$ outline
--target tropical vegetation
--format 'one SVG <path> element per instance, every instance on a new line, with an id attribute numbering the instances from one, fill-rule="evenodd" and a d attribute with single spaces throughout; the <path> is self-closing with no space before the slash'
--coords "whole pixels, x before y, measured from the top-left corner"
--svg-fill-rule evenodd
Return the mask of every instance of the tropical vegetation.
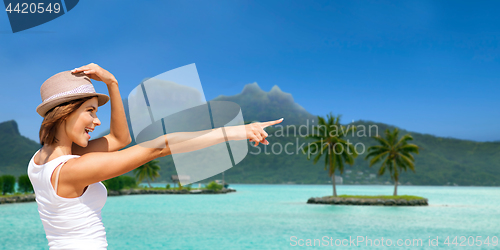
<path id="1" fill-rule="evenodd" d="M 138 186 L 135 178 L 129 176 L 125 176 L 121 175 L 123 176 L 119 176 L 103 181 L 104 186 L 105 185 L 108 190 L 119 191 L 123 189 L 134 188 Z"/>
<path id="2" fill-rule="evenodd" d="M 29 175 L 20 175 L 18 178 L 18 187 L 19 191 L 25 193 L 30 192 L 34 192 L 33 187 L 28 176 Z"/>
<path id="3" fill-rule="evenodd" d="M 333 188 L 333 196 L 337 196 L 336 190 L 335 175 L 336 169 L 341 175 L 344 171 L 344 163 L 348 164 L 352 166 L 357 155 L 353 145 L 344 139 L 344 136 L 357 128 L 352 126 L 348 128 L 340 124 L 340 114 L 336 117 L 330 114 L 325 118 L 318 115 L 318 125 L 313 127 L 312 128 L 312 132 L 305 137 L 314 141 L 305 146 L 304 153 L 307 154 L 307 160 L 311 159 L 311 155 L 315 155 L 313 163 L 316 164 L 323 155 L 324 157 L 325 170 L 328 170 L 328 175 L 330 176 Z"/>
<path id="4" fill-rule="evenodd" d="M 137 168 L 133 170 L 133 172 L 138 182 L 139 183 L 140 183 L 145 179 L 146 179 L 150 188 L 152 188 L 150 181 L 154 181 L 156 178 L 160 176 L 159 174 L 160 166 L 158 165 L 159 161 L 157 160 L 152 160 Z"/>
<path id="5" fill-rule="evenodd" d="M 380 145 L 375 145 L 368 148 L 368 153 L 365 158 L 366 159 L 371 158 L 369 167 L 381 162 L 381 165 L 378 171 L 379 176 L 383 175 L 387 169 L 394 183 L 394 196 L 397 196 L 397 190 L 400 173 L 409 169 L 415 172 L 415 166 L 414 162 L 415 160 L 412 153 L 419 154 L 419 147 L 414 144 L 410 144 L 407 142 L 413 140 L 413 137 L 409 134 L 407 134 L 398 139 L 399 131 L 396 127 L 392 132 L 388 128 L 385 132 L 385 138 L 378 136 L 373 137 Z"/>
<path id="6" fill-rule="evenodd" d="M 2 195 L 4 195 L 7 193 L 13 193 L 15 192 L 15 188 L 16 178 L 12 175 L 4 175 L 0 177 L 2 179 L 0 182 L 0 188 L 2 192 Z"/>
<path id="7" fill-rule="evenodd" d="M 212 190 L 214 191 L 218 191 L 222 190 L 223 186 L 224 185 L 218 184 L 214 181 L 213 181 L 211 182 L 206 185 L 206 189 Z"/>

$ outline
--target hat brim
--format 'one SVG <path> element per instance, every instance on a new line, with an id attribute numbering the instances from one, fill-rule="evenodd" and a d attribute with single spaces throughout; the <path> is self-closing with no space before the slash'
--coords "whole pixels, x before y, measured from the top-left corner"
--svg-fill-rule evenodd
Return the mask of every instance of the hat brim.
<path id="1" fill-rule="evenodd" d="M 76 93 L 72 94 L 59 97 L 52 99 L 47 102 L 44 102 L 39 105 L 36 109 L 37 112 L 40 116 L 45 117 L 46 113 L 51 109 L 59 105 L 70 101 L 75 100 L 86 97 L 95 96 L 98 98 L 98 106 L 101 106 L 105 104 L 109 101 L 109 96 L 104 94 L 96 93 Z"/>

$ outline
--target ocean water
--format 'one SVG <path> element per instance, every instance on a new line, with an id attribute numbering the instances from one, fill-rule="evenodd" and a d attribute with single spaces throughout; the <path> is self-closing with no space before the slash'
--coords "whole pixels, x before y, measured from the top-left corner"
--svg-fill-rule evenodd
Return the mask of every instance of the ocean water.
<path id="1" fill-rule="evenodd" d="M 307 198 L 330 195 L 332 188 L 328 185 L 231 185 L 237 192 L 224 195 L 138 195 L 109 197 L 102 211 L 103 222 L 106 229 L 109 249 L 261 249 L 334 248 L 351 249 L 355 248 L 434 249 L 500 249 L 498 241 L 500 237 L 500 187 L 448 187 L 426 186 L 400 186 L 397 193 L 427 197 L 430 206 L 418 207 L 347 206 L 318 205 L 306 204 Z M 38 215 L 36 202 L 0 205 L 0 249 L 48 249 L 44 231 Z M 365 186 L 341 185 L 336 188 L 339 194 L 392 195 L 393 186 Z M 445 244 L 447 236 L 449 245 Z"/>

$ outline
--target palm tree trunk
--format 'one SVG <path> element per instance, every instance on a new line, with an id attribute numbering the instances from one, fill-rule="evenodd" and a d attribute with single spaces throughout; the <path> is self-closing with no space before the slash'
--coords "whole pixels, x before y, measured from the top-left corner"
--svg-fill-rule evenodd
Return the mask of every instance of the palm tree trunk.
<path id="1" fill-rule="evenodd" d="M 397 192 L 398 180 L 399 179 L 395 178 L 395 185 L 394 192 L 393 196 L 397 196 Z"/>
<path id="2" fill-rule="evenodd" d="M 332 177 L 333 192 L 333 196 L 336 197 L 337 197 L 336 188 L 335 178 L 335 174 L 332 174 L 332 175 L 331 179 Z"/>
<path id="3" fill-rule="evenodd" d="M 336 197 L 337 197 L 336 189 L 335 176 L 335 168 L 334 170 L 333 165 L 332 158 L 330 152 L 329 150 L 328 155 L 329 161 L 330 169 L 332 173 L 331 174 L 333 189 L 333 196 Z"/>
<path id="4" fill-rule="evenodd" d="M 149 187 L 152 188 L 152 187 L 150 183 L 149 179 L 147 179 Z"/>
<path id="5" fill-rule="evenodd" d="M 399 179 L 399 176 L 397 164 L 396 164 L 395 160 L 393 160 L 394 168 L 394 175 L 395 185 L 394 194 L 392 195 L 397 196 L 397 187 Z"/>

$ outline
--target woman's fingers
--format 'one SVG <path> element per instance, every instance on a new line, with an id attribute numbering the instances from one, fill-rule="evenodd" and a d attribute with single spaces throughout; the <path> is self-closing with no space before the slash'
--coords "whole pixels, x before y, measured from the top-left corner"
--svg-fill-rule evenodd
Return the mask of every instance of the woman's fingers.
<path id="1" fill-rule="evenodd" d="M 265 145 L 269 145 L 269 142 L 265 139 L 264 139 L 260 141 L 260 143 L 264 144 Z M 256 140 L 252 139 L 248 140 L 251 142 L 255 142 L 255 145 L 253 146 L 257 146 L 259 142 L 258 143 Z"/>
<path id="2" fill-rule="evenodd" d="M 265 145 L 269 145 L 269 142 L 265 139 L 269 136 L 268 134 L 264 129 L 265 127 L 277 124 L 283 121 L 283 118 L 278 120 L 260 123 L 254 123 L 247 125 L 246 126 L 248 139 L 252 142 L 252 141 L 255 142 L 255 146 L 256 146 L 260 143 L 264 144 Z"/>
<path id="3" fill-rule="evenodd" d="M 263 142 L 268 135 L 263 129 L 260 129 L 259 133 L 260 132 L 261 139 L 262 137 L 261 143 L 263 143 L 262 140 Z"/>
<path id="4" fill-rule="evenodd" d="M 260 140 L 257 140 L 259 139 L 255 136 L 252 136 L 251 139 L 251 141 L 255 142 L 255 145 L 253 146 L 257 146 L 258 145 Z"/>
<path id="5" fill-rule="evenodd" d="M 100 66 L 94 63 L 91 63 L 74 69 L 73 68 L 72 72 L 79 72 L 83 71 L 94 70 L 96 73 L 98 68 L 99 70 Z"/>
<path id="6" fill-rule="evenodd" d="M 76 68 L 71 71 L 72 72 L 74 73 L 83 72 L 85 73 L 85 71 L 93 70 L 95 74 L 95 69 L 93 69 L 87 66 L 81 66 L 83 67 Z"/>
<path id="7" fill-rule="evenodd" d="M 268 133 L 263 130 L 265 129 L 260 128 L 260 130 L 259 131 L 262 138 L 262 140 L 260 142 L 265 145 L 267 145 L 270 143 L 265 139 L 268 137 Z"/>
<path id="8" fill-rule="evenodd" d="M 251 131 L 252 131 L 249 136 L 250 141 L 253 142 L 251 141 L 255 142 L 255 145 L 253 146 L 257 146 L 260 143 L 265 144 L 263 145 L 267 145 L 270 143 L 265 139 L 268 135 L 268 133 L 264 131 L 261 127 L 257 125 L 253 125 Z"/>
<path id="9" fill-rule="evenodd" d="M 88 67 L 89 66 L 83 66 L 79 68 L 75 68 L 75 69 L 71 71 L 74 73 L 82 72 L 87 75 L 92 79 L 99 81 L 102 81 L 99 75 L 99 74 L 96 69 Z"/>
<path id="10" fill-rule="evenodd" d="M 78 68 L 73 69 L 71 72 L 75 73 L 82 72 L 86 74 L 92 79 L 99 81 L 103 81 L 104 83 L 109 84 L 113 82 L 116 82 L 116 78 L 110 73 L 98 65 L 94 63 L 90 63 L 90 64 L 82 66 Z"/>
<path id="11" fill-rule="evenodd" d="M 76 68 L 70 71 L 74 73 L 80 72 L 86 70 L 87 70 L 87 68 L 83 69 L 83 67 L 79 67 L 81 68 Z"/>
<path id="12" fill-rule="evenodd" d="M 261 122 L 260 125 L 262 128 L 266 128 L 266 127 L 274 125 L 280 123 L 285 119 L 283 118 L 273 121 L 263 122 Z"/>
<path id="13" fill-rule="evenodd" d="M 96 70 L 86 66 L 81 66 L 83 67 L 73 69 L 71 72 L 75 73 L 82 72 L 86 74 L 95 74 L 97 73 Z"/>
<path id="14" fill-rule="evenodd" d="M 257 140 L 255 141 L 259 142 L 263 140 L 263 138 L 259 132 L 257 130 L 255 134 L 254 134 Z"/>

